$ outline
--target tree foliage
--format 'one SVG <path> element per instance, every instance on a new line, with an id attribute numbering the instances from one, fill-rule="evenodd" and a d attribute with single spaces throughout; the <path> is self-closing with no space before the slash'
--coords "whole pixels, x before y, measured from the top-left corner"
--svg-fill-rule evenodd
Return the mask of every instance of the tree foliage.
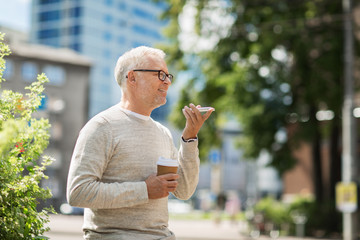
<path id="1" fill-rule="evenodd" d="M 49 138 L 49 131 L 50 125 L 47 119 L 36 119 L 32 115 L 41 104 L 42 94 L 44 90 L 44 83 L 48 81 L 45 75 L 41 73 L 36 81 L 24 89 L 29 91 L 24 95 L 21 93 L 8 90 L 2 90 L 0 100 L 0 199 L 0 239 L 46 239 L 40 236 L 49 229 L 44 225 L 48 222 L 48 211 L 53 212 L 53 209 L 44 209 L 39 213 L 37 209 L 38 200 L 50 198 L 51 194 L 50 190 L 41 188 L 39 184 L 41 180 L 48 177 L 44 174 L 45 168 L 52 162 L 51 158 L 46 156 L 42 157 L 41 165 L 37 162 L 48 144 Z M 11 53 L 9 47 L 3 43 L 3 36 L 5 35 L 0 33 L 0 83 L 6 80 L 2 78 L 5 67 L 5 61 L 4 57 Z"/>
<path id="2" fill-rule="evenodd" d="M 333 178 L 339 175 L 340 150 L 339 141 L 341 126 L 341 111 L 343 92 L 343 18 L 341 1 L 303 0 L 279 0 L 269 1 L 257 0 L 231 1 L 192 0 L 182 1 L 168 0 L 169 8 L 163 16 L 171 22 L 165 32 L 172 40 L 167 49 L 171 56 L 169 60 L 182 63 L 176 65 L 180 71 L 194 71 L 183 91 L 179 101 L 178 108 L 192 101 L 206 105 L 214 106 L 216 110 L 211 123 L 206 127 L 212 127 L 211 131 L 204 130 L 201 142 L 208 149 L 214 144 L 213 140 L 218 138 L 222 123 L 229 115 L 234 116 L 241 123 L 242 135 L 239 146 L 244 150 L 245 158 L 256 159 L 264 149 L 272 155 L 271 165 L 275 167 L 282 173 L 292 168 L 296 162 L 292 154 L 301 141 L 309 143 L 313 150 L 312 157 L 314 168 L 314 177 L 317 199 L 323 199 L 321 167 L 321 143 L 323 139 L 330 139 L 332 172 L 330 174 Z M 185 15 L 195 18 L 193 32 L 187 35 L 191 45 L 185 48 L 180 40 L 184 27 L 181 22 Z M 316 114 L 329 109 L 334 114 L 334 118 L 321 122 L 317 120 Z M 212 48 L 204 49 L 203 39 L 219 39 Z M 180 118 L 173 114 L 176 123 L 181 125 Z M 185 36 L 181 41 L 188 41 Z M 335 189 L 332 184 L 329 189 Z"/>

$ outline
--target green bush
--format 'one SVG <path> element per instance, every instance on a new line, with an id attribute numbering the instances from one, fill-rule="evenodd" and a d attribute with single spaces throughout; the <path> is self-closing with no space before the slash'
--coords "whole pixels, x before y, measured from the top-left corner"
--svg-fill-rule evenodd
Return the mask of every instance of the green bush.
<path id="1" fill-rule="evenodd" d="M 305 233 L 307 236 L 324 237 L 330 237 L 341 232 L 341 214 L 336 211 L 334 202 L 317 203 L 313 198 L 298 196 L 289 204 L 284 203 L 271 197 L 267 197 L 260 200 L 254 205 L 252 217 L 249 221 L 252 226 L 256 225 L 262 234 L 269 234 L 270 229 L 280 230 L 283 235 L 295 235 L 295 221 L 303 220 L 305 224 Z"/>
<path id="2" fill-rule="evenodd" d="M 325 237 L 333 235 L 337 233 L 341 233 L 341 225 L 342 221 L 341 217 L 341 213 L 336 210 L 336 206 L 334 201 L 324 201 L 323 203 L 319 203 L 311 199 L 298 197 L 294 200 L 290 206 L 290 212 L 299 212 L 303 214 L 307 217 L 306 228 L 306 235 L 318 237 Z"/>
<path id="3" fill-rule="evenodd" d="M 53 160 L 49 157 L 42 157 L 41 163 L 39 163 L 41 155 L 48 144 L 49 138 L 49 131 L 50 125 L 47 119 L 37 119 L 33 117 L 33 114 L 40 105 L 43 97 L 44 85 L 48 80 L 44 74 L 38 76 L 37 81 L 33 82 L 30 86 L 26 87 L 27 93 L 24 95 L 20 93 L 7 90 L 1 91 L 0 104 L 0 196 L 0 239 L 48 239 L 41 236 L 44 232 L 50 230 L 45 226 L 48 221 L 48 212 L 54 212 L 52 208 L 43 210 L 38 212 L 37 207 L 39 199 L 46 199 L 51 197 L 51 193 L 49 189 L 44 189 L 39 186 L 41 180 L 48 177 L 44 173 L 45 169 Z M 4 34 L 0 33 L 0 84 L 4 81 L 3 76 L 3 72 L 5 68 L 5 61 L 4 57 L 11 53 L 9 47 L 3 43 Z"/>
<path id="4" fill-rule="evenodd" d="M 255 207 L 255 211 L 258 212 L 262 213 L 264 217 L 264 222 L 269 221 L 277 225 L 281 225 L 282 223 L 287 222 L 290 220 L 289 215 L 289 211 L 288 206 L 278 201 L 271 197 L 267 197 L 262 199 L 257 203 Z"/>

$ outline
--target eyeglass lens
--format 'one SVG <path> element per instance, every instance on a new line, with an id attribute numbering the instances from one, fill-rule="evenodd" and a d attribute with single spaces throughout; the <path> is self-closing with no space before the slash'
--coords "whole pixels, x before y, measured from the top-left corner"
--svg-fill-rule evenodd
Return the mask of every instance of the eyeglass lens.
<path id="1" fill-rule="evenodd" d="M 168 77 L 171 82 L 173 78 L 174 77 L 170 74 L 167 74 L 163 71 L 159 71 L 159 79 L 163 81 L 165 81 L 166 77 Z"/>

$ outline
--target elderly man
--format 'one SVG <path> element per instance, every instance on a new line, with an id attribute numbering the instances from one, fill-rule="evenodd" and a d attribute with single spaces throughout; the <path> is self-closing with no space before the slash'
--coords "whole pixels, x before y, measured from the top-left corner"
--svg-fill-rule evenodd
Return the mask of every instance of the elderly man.
<path id="1" fill-rule="evenodd" d="M 166 240 L 175 239 L 174 234 L 167 228 L 168 224 L 167 197 L 171 191 L 178 199 L 189 199 L 194 192 L 198 182 L 199 166 L 197 135 L 202 125 L 214 109 L 210 110 L 202 115 L 194 104 L 184 107 L 183 112 L 186 119 L 186 125 L 183 131 L 179 152 L 174 146 L 172 137 L 168 129 L 150 117 L 151 112 L 156 108 L 166 103 L 166 95 L 173 79 L 164 60 L 166 54 L 161 50 L 142 46 L 131 50 L 127 52 L 119 58 L 115 68 L 115 77 L 122 90 L 122 95 L 120 103 L 100 113 L 94 117 L 84 126 L 79 135 L 72 158 L 68 177 L 67 194 L 68 202 L 73 206 L 85 208 L 83 229 L 84 233 L 84 239 L 118 239 L 134 240 L 161 239 Z M 156 162 L 160 156 L 167 158 L 178 159 L 179 167 L 177 174 L 167 174 L 156 177 Z"/>

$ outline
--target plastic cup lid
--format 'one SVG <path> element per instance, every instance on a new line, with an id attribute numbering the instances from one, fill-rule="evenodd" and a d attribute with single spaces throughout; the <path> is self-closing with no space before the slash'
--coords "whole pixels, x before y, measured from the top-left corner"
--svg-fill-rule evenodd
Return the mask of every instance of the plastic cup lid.
<path id="1" fill-rule="evenodd" d="M 174 167 L 178 167 L 179 165 L 178 161 L 174 159 L 170 159 L 166 158 L 160 156 L 157 162 L 157 165 L 167 166 Z"/>

